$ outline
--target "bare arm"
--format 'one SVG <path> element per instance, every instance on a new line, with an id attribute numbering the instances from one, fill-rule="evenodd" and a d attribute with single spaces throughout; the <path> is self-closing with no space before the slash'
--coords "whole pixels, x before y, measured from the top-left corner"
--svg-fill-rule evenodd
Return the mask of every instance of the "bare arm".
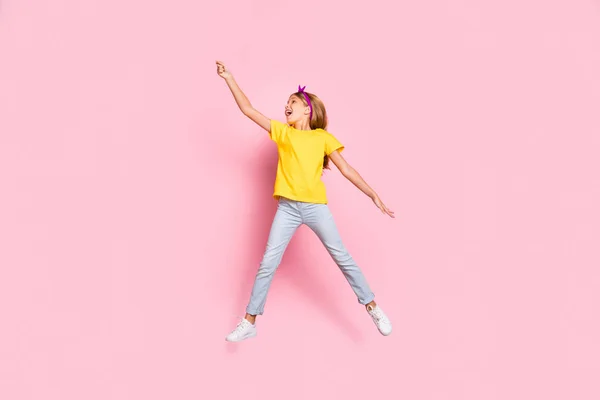
<path id="1" fill-rule="evenodd" d="M 226 82 L 238 106 L 244 115 L 245 115 L 268 132 L 270 131 L 270 119 L 266 117 L 255 109 L 238 85 L 233 76 L 225 67 L 223 63 L 217 60 L 217 72 Z"/>
<path id="2" fill-rule="evenodd" d="M 329 155 L 329 157 L 340 171 L 344 177 L 348 179 L 351 182 L 366 195 L 371 198 L 377 207 L 385 214 L 389 215 L 391 217 L 395 219 L 394 212 L 388 209 L 381 201 L 381 200 L 377 194 L 360 175 L 344 158 L 337 149 Z"/>

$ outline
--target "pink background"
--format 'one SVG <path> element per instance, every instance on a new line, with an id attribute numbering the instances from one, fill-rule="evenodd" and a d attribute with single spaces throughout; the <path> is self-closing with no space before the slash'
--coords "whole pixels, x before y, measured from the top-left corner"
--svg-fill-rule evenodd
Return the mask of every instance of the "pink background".
<path id="1" fill-rule="evenodd" d="M 0 9 L 0 398 L 4 400 L 303 399 L 599 399 L 600 353 L 600 177 L 600 3 L 596 1 L 370 1 L 366 2 L 196 1 L 28 1 L 4 0 Z M 257 109 L 282 121 L 286 98 L 300 83 L 321 97 L 329 109 L 331 130 L 346 146 L 345 156 L 398 215 L 396 221 L 382 215 L 368 199 L 334 169 L 325 175 L 331 206 L 344 239 L 396 328 L 391 337 L 381 337 L 317 238 L 307 228 L 298 231 L 274 280 L 257 338 L 234 346 L 223 341 L 243 312 L 275 209 L 271 196 L 277 152 L 265 133 L 240 113 L 213 63 L 218 59 L 226 62 Z"/>

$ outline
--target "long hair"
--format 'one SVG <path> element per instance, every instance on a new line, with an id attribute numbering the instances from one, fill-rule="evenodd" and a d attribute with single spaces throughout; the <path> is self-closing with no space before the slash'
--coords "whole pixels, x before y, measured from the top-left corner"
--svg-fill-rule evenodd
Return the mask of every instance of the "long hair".
<path id="1" fill-rule="evenodd" d="M 326 109 L 323 102 L 315 95 L 311 93 L 305 92 L 297 92 L 293 94 L 301 100 L 305 106 L 309 106 L 304 96 L 305 93 L 309 97 L 313 110 L 312 118 L 309 123 L 311 129 L 321 129 L 326 130 L 328 121 L 327 116 Z M 323 166 L 324 169 L 329 169 L 329 157 L 326 155 L 324 155 Z"/>

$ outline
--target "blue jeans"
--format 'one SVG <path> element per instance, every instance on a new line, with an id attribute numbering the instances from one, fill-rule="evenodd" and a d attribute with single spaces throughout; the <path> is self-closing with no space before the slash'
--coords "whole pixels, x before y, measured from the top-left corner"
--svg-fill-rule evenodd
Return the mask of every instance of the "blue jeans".
<path id="1" fill-rule="evenodd" d="M 305 224 L 318 236 L 346 278 L 357 297 L 359 303 L 364 305 L 373 301 L 374 295 L 369 287 L 363 274 L 343 244 L 332 215 L 327 205 L 294 201 L 284 198 L 280 198 L 277 210 L 272 224 L 265 251 L 256 276 L 250 300 L 245 312 L 251 315 L 263 315 L 267 294 L 275 272 L 280 263 L 286 248 L 294 234 L 300 225 Z"/>

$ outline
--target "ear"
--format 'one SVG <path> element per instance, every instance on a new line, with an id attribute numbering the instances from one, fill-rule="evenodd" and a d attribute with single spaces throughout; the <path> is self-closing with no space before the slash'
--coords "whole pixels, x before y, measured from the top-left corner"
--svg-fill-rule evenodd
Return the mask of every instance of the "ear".
<path id="1" fill-rule="evenodd" d="M 306 115 L 310 115 L 310 108 L 311 107 L 307 106 L 305 108 L 304 114 Z"/>

